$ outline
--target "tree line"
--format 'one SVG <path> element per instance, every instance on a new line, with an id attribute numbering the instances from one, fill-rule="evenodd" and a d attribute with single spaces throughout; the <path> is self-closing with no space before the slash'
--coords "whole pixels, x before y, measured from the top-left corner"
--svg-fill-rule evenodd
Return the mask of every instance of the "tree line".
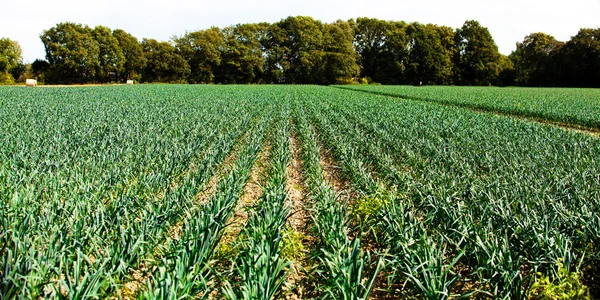
<path id="1" fill-rule="evenodd" d="M 142 82 L 249 84 L 254 83 L 324 84 L 370 83 L 393 84 L 567 86 L 600 87 L 600 29 L 582 29 L 567 42 L 560 42 L 545 33 L 533 33 L 517 44 L 517 49 L 508 56 L 501 55 L 488 29 L 476 21 L 466 21 L 461 28 L 454 29 L 446 26 L 362 18 L 326 23 L 304 16 L 293 16 L 274 23 L 240 24 L 222 28 L 215 27 L 186 33 L 169 41 L 150 39 L 140 40 L 123 30 L 99 26 L 92 28 L 82 24 L 62 23 L 42 32 L 40 36 L 46 52 L 46 60 L 37 60 L 28 66 L 22 63 L 20 46 L 10 39 L 0 39 L 0 81 L 21 80 L 25 78 L 34 78 L 47 83 L 73 84 L 123 82 L 130 79 Z"/>

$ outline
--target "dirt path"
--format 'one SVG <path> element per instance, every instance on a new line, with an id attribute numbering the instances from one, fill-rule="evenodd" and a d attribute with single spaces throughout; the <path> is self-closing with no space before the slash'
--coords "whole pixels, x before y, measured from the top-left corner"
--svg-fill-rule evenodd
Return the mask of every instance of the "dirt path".
<path id="1" fill-rule="evenodd" d="M 310 232 L 308 225 L 310 217 L 306 201 L 307 200 L 306 189 L 304 182 L 303 170 L 301 156 L 301 151 L 299 145 L 299 140 L 296 134 L 293 130 L 294 126 L 292 121 L 291 139 L 290 144 L 292 159 L 287 168 L 287 185 L 286 189 L 289 195 L 288 204 L 293 208 L 287 224 L 294 233 L 299 235 L 302 246 L 301 253 L 298 253 L 296 260 L 292 261 L 291 272 L 287 279 L 289 286 L 293 287 L 288 292 L 286 299 L 306 299 L 307 295 L 307 285 L 306 281 L 308 277 L 306 273 L 310 268 L 308 257 L 309 252 L 315 243 L 315 239 Z"/>
<path id="2" fill-rule="evenodd" d="M 255 205 L 263 193 L 262 188 L 266 182 L 266 174 L 268 166 L 268 159 L 271 152 L 271 146 L 267 141 L 264 146 L 260 151 L 256 160 L 251 169 L 246 182 L 240 196 L 233 215 L 230 221 L 224 231 L 223 235 L 217 246 L 216 255 L 216 261 L 215 265 L 219 272 L 224 272 L 229 268 L 231 263 L 230 259 L 232 259 L 231 255 L 235 255 L 235 243 L 238 238 L 240 233 L 248 218 L 248 209 Z M 215 282 L 215 287 L 208 296 L 208 299 L 220 299 L 219 294 L 219 282 Z"/>
<path id="3" fill-rule="evenodd" d="M 268 166 L 268 161 L 271 151 L 271 145 L 267 143 L 260 152 L 254 165 L 252 166 L 248 180 L 245 185 L 238 202 L 234 214 L 226 232 L 223 237 L 220 243 L 225 245 L 233 243 L 238 236 L 241 230 L 248 218 L 247 210 L 251 207 L 255 205 L 263 193 L 262 188 L 266 182 L 266 174 Z"/>
<path id="4" fill-rule="evenodd" d="M 318 143 L 320 144 L 319 149 L 320 162 L 323 172 L 324 178 L 327 184 L 333 187 L 337 195 L 341 194 L 350 196 L 350 185 L 348 181 L 344 179 L 342 172 L 342 167 L 337 164 L 332 154 L 329 149 L 326 149 L 323 143 Z"/>

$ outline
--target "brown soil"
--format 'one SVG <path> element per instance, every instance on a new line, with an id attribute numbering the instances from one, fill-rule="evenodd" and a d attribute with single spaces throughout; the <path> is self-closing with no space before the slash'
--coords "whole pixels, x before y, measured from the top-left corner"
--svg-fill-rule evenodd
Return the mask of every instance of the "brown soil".
<path id="1" fill-rule="evenodd" d="M 295 133 L 292 131 L 291 138 L 291 142 L 290 144 L 292 156 L 292 160 L 287 168 L 287 190 L 294 209 L 288 221 L 293 230 L 300 231 L 305 231 L 308 218 L 306 208 L 304 203 L 305 197 L 304 177 L 302 171 L 302 164 L 300 150 L 298 146 L 298 139 Z"/>
<path id="2" fill-rule="evenodd" d="M 350 185 L 348 181 L 343 178 L 342 171 L 342 167 L 338 166 L 333 156 L 329 150 L 324 148 L 324 145 L 321 145 L 319 152 L 320 152 L 320 162 L 323 172 L 326 183 L 333 187 L 336 193 L 349 194 Z"/>
<path id="3" fill-rule="evenodd" d="M 309 216 L 306 205 L 306 189 L 304 182 L 300 149 L 298 145 L 299 141 L 295 133 L 292 130 L 291 137 L 290 148 L 292 155 L 292 160 L 287 168 L 287 189 L 289 197 L 289 204 L 293 209 L 287 223 L 291 229 L 301 234 L 304 253 L 299 254 L 297 261 L 293 261 L 291 267 L 291 272 L 287 279 L 288 286 L 291 287 L 285 299 L 307 299 L 307 285 L 306 281 L 308 277 L 305 271 L 309 269 L 307 258 L 308 253 L 313 247 L 315 241 L 314 237 L 310 234 L 308 226 Z"/>
<path id="4" fill-rule="evenodd" d="M 221 243 L 226 244 L 231 244 L 238 237 L 239 233 L 246 222 L 248 218 L 247 210 L 255 204 L 262 194 L 262 187 L 265 183 L 268 160 L 271 150 L 271 146 L 267 143 L 259 154 L 257 160 L 251 169 L 249 177 L 240 196 L 234 215 L 227 231 L 222 238 Z"/>
<path id="5" fill-rule="evenodd" d="M 139 269 L 132 271 L 130 275 L 132 280 L 125 282 L 121 288 L 116 296 L 111 297 L 111 299 L 137 299 L 137 294 L 143 287 L 145 283 L 150 277 L 151 272 L 150 272 L 143 262 Z"/>
<path id="6" fill-rule="evenodd" d="M 461 277 L 452 289 L 451 288 L 450 294 L 459 295 L 466 293 L 473 290 L 482 290 L 483 288 L 479 282 L 475 280 L 466 280 L 471 277 L 472 268 L 460 262 L 454 267 L 454 271 L 461 274 Z"/>
<path id="7" fill-rule="evenodd" d="M 268 165 L 268 158 L 271 152 L 271 146 L 267 143 L 260 152 L 255 163 L 252 167 L 247 181 L 242 191 L 233 216 L 231 221 L 225 229 L 222 237 L 217 247 L 226 249 L 233 246 L 248 218 L 248 209 L 257 203 L 262 194 L 262 187 L 266 182 L 266 173 Z M 224 270 L 229 268 L 231 262 L 220 258 L 216 263 L 218 269 Z M 208 296 L 208 299 L 220 299 L 218 289 L 214 289 Z M 216 288 L 219 284 L 218 282 L 213 282 Z M 217 249 L 217 252 L 222 251 Z"/>
<path id="8" fill-rule="evenodd" d="M 373 287 L 369 296 L 369 299 L 380 300 L 385 300 L 398 299 L 402 298 L 403 289 L 403 285 L 399 284 L 393 284 L 390 286 L 388 286 L 387 280 L 383 272 L 380 272 L 376 278 L 374 282 Z"/>

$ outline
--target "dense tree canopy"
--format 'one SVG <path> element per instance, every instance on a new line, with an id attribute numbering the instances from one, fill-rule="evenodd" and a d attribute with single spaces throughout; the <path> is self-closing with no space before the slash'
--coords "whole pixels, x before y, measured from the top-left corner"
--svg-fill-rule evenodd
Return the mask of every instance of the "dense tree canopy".
<path id="1" fill-rule="evenodd" d="M 600 87 L 600 28 L 596 29 L 581 29 L 571 40 L 567 42 L 554 53 L 551 53 L 550 69 L 560 75 L 554 85 L 581 87 Z"/>
<path id="2" fill-rule="evenodd" d="M 215 81 L 222 83 L 257 83 L 262 82 L 263 78 L 265 61 L 266 60 L 261 42 L 265 37 L 269 25 L 264 22 L 259 24 L 241 24 L 231 27 L 227 27 L 222 30 L 223 40 L 220 52 L 218 48 L 214 49 L 216 55 L 220 54 L 220 63 L 215 68 Z"/>
<path id="3" fill-rule="evenodd" d="M 526 36 L 523 42 L 517 43 L 517 49 L 509 56 L 514 63 L 518 85 L 533 86 L 560 86 L 583 87 L 600 87 L 600 29 L 582 29 L 566 43 L 557 41 L 552 36 L 542 33 L 534 33 Z"/>
<path id="4" fill-rule="evenodd" d="M 457 56 L 455 73 L 456 77 L 455 82 L 460 84 L 469 85 L 490 85 L 500 73 L 500 55 L 497 47 L 488 29 L 480 25 L 479 22 L 471 20 L 464 23 L 462 27 L 456 30 L 455 38 L 458 51 Z"/>
<path id="5" fill-rule="evenodd" d="M 96 73 L 96 81 L 101 82 L 108 82 L 115 81 L 118 77 L 118 75 L 124 73 L 125 58 L 122 49 L 119 44 L 119 40 L 115 37 L 109 28 L 102 26 L 98 26 L 93 29 L 92 34 L 98 45 L 98 61 Z"/>
<path id="6" fill-rule="evenodd" d="M 0 38 L 0 84 L 5 83 L 12 83 L 16 76 L 15 76 L 14 72 L 16 69 L 17 73 L 22 63 L 22 50 L 18 42 L 11 40 L 7 38 Z"/>
<path id="7" fill-rule="evenodd" d="M 357 63 L 357 56 L 353 46 L 353 30 L 350 23 L 342 20 L 329 24 L 324 24 L 324 48 L 325 56 L 319 81 L 326 84 L 334 84 L 342 78 L 352 78 L 358 76 L 360 69 Z"/>
<path id="8" fill-rule="evenodd" d="M 130 79 L 133 80 L 140 80 L 142 72 L 146 66 L 148 60 L 144 57 L 143 48 L 138 39 L 125 31 L 120 29 L 113 30 L 113 35 L 116 39 L 123 54 L 124 63 L 122 68 L 116 78 L 121 81 Z"/>
<path id="9" fill-rule="evenodd" d="M 421 84 L 447 84 L 452 83 L 453 67 L 452 61 L 454 49 L 453 37 L 454 35 L 452 29 L 445 27 L 441 27 L 429 24 L 425 25 L 417 23 L 412 23 L 407 28 L 408 43 L 406 48 L 407 50 L 407 60 L 409 63 L 406 70 L 406 78 L 414 81 L 406 83 Z"/>
<path id="10" fill-rule="evenodd" d="M 406 35 L 406 30 L 407 24 L 403 22 L 393 22 L 367 18 L 359 18 L 355 21 L 354 30 L 354 40 L 355 48 L 359 57 L 359 63 L 361 67 L 361 76 L 373 81 L 385 84 L 398 84 L 403 83 L 406 60 L 406 55 L 405 48 L 408 42 Z"/>
<path id="11" fill-rule="evenodd" d="M 190 83 L 213 83 L 215 78 L 215 73 L 221 62 L 221 52 L 225 46 L 225 37 L 220 29 L 214 27 L 206 30 L 202 30 L 185 34 L 183 37 L 175 39 L 175 44 L 179 53 L 188 63 L 191 68 L 189 79 Z"/>
<path id="12" fill-rule="evenodd" d="M 122 82 L 129 79 L 145 82 L 171 82 L 239 84 L 252 83 L 326 84 L 368 82 L 387 84 L 529 85 L 534 86 L 600 86 L 600 29 L 583 29 L 569 41 L 563 43 L 544 33 L 533 33 L 517 44 L 517 49 L 509 56 L 501 55 L 488 29 L 476 21 L 466 21 L 461 28 L 455 29 L 446 26 L 362 18 L 326 23 L 304 16 L 293 16 L 274 23 L 240 24 L 222 28 L 215 27 L 189 32 L 165 42 L 149 39 L 139 40 L 123 30 L 98 26 L 93 29 L 81 24 L 61 23 L 42 33 L 41 38 L 45 46 L 47 64 L 37 63 L 28 68 L 28 73 L 52 83 Z M 9 69 L 18 76 L 25 66 L 14 63 L 20 59 L 20 54 L 9 58 L 3 51 L 0 60 L 0 73 Z M 0 52 L 12 44 L 10 40 L 4 39 L 0 45 Z"/>
<path id="13" fill-rule="evenodd" d="M 562 46 L 554 37 L 543 33 L 534 33 L 525 37 L 524 41 L 517 43 L 517 48 L 511 56 L 513 63 L 517 66 L 516 70 L 517 82 L 523 85 L 541 85 L 548 84 L 547 77 L 549 70 L 550 57 L 552 53 Z"/>
<path id="14" fill-rule="evenodd" d="M 183 82 L 185 78 L 187 78 L 190 73 L 190 68 L 187 61 L 178 53 L 176 48 L 170 42 L 162 42 L 152 39 L 143 39 L 142 44 L 143 52 L 144 56 L 147 60 L 147 64 L 142 75 L 142 80 L 145 82 L 165 82 L 172 83 Z"/>
<path id="15" fill-rule="evenodd" d="M 60 23 L 54 27 L 43 32 L 40 37 L 45 46 L 46 54 L 46 58 L 50 66 L 46 79 L 49 81 L 59 83 L 84 83 L 96 81 L 96 73 L 100 68 L 100 63 L 99 59 L 100 51 L 98 43 L 95 39 L 91 28 L 80 24 L 70 23 Z"/>

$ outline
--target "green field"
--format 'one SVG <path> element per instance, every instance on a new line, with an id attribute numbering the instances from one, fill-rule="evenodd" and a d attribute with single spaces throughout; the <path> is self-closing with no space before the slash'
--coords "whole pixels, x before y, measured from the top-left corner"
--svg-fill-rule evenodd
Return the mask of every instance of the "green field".
<path id="1" fill-rule="evenodd" d="M 600 262 L 600 141 L 597 136 L 538 122 L 462 108 L 457 105 L 480 108 L 597 128 L 600 122 L 598 90 L 546 89 L 359 87 L 370 92 L 318 86 L 240 86 L 138 85 L 89 87 L 0 88 L 0 261 L 0 298 L 37 298 L 248 299 L 299 298 L 339 299 L 394 298 L 441 299 L 463 297 L 512 299 L 539 298 L 545 293 L 583 298 L 589 292 L 598 298 Z M 377 95 L 373 92 L 430 100 L 424 101 Z"/>
<path id="2" fill-rule="evenodd" d="M 570 125 L 582 126 L 596 129 L 600 129 L 600 89 L 552 88 L 511 88 L 460 86 L 455 87 L 441 86 L 426 86 L 422 87 L 406 86 L 351 86 L 352 89 L 378 94 L 402 97 L 409 99 L 423 100 L 471 108 L 535 118 L 552 122 L 558 122 Z"/>

